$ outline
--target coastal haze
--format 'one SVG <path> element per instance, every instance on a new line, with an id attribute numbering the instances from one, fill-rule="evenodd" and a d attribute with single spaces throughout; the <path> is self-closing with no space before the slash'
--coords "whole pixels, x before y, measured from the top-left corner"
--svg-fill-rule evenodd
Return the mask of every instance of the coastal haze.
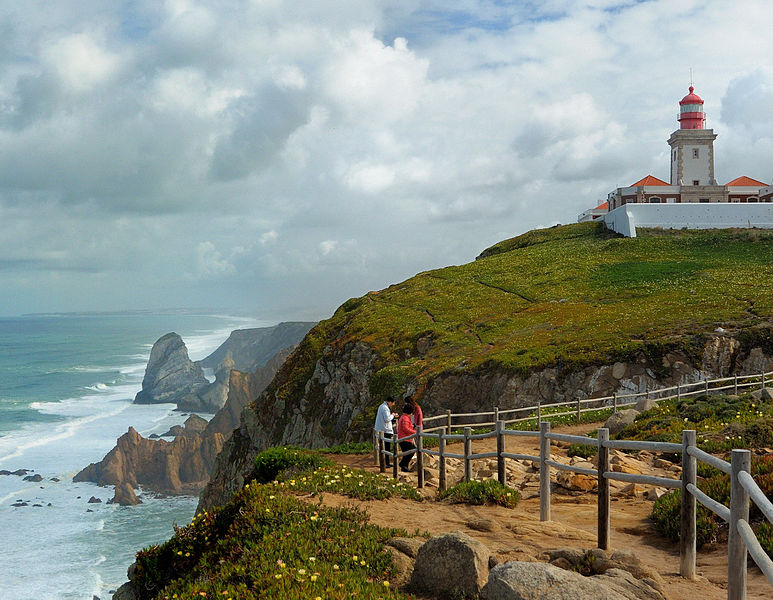
<path id="1" fill-rule="evenodd" d="M 271 312 L 277 319 L 323 319 L 343 301 L 433 267 L 464 263 L 490 244 L 538 226 L 570 222 L 617 185 L 627 185 L 649 172 L 664 178 L 664 141 L 677 124 L 673 99 L 687 91 L 691 66 L 712 126 L 723 133 L 717 143 L 717 178 L 740 173 L 769 182 L 773 126 L 773 70 L 760 58 L 773 55 L 773 41 L 758 25 L 769 22 L 773 8 L 764 1 L 718 2 L 380 2 L 361 0 L 290 2 L 19 2 L 0 1 L 0 207 L 0 314 L 193 306 L 243 307 Z"/>

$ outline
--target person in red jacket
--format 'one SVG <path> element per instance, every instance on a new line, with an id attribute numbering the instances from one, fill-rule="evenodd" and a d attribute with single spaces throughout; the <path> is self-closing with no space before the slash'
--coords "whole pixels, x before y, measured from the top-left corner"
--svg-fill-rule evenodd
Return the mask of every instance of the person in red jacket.
<path id="1" fill-rule="evenodd" d="M 406 403 L 402 410 L 402 413 L 398 420 L 397 427 L 397 439 L 412 435 L 416 432 L 411 419 L 414 409 L 411 404 Z M 402 472 L 408 472 L 410 461 L 415 453 L 405 455 L 401 458 L 399 464 Z M 411 450 L 415 450 L 416 446 L 412 440 L 405 440 L 399 442 L 401 452 L 406 452 Z"/>
<path id="2" fill-rule="evenodd" d="M 413 396 L 409 396 L 405 399 L 405 403 L 413 406 L 412 421 L 415 427 L 423 426 L 423 413 L 421 407 Z"/>

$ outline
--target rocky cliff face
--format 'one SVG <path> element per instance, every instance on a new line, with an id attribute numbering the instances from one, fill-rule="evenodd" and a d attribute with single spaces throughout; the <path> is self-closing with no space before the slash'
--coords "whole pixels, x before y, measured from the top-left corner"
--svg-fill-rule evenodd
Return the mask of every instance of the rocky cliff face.
<path id="1" fill-rule="evenodd" d="M 203 367 L 217 369 L 221 364 L 229 353 L 233 361 L 233 368 L 243 372 L 250 373 L 263 366 L 276 354 L 287 347 L 296 345 L 316 323 L 310 322 L 283 322 L 275 326 L 269 327 L 234 330 L 225 342 L 210 355 L 198 363 Z"/>
<path id="2" fill-rule="evenodd" d="M 142 389 L 136 396 L 134 401 L 139 404 L 162 403 L 177 403 L 179 408 L 187 410 L 201 410 L 202 400 L 198 394 L 211 385 L 205 377 L 201 367 L 189 359 L 187 349 L 181 337 L 175 333 L 169 333 L 158 339 L 153 345 L 142 384 Z"/>
<path id="3" fill-rule="evenodd" d="M 198 435 L 180 436 L 171 442 L 143 438 L 137 431 L 130 427 L 127 433 L 120 437 L 115 448 L 100 462 L 91 464 L 76 475 L 73 481 L 91 481 L 101 485 L 112 485 L 120 487 L 127 483 L 133 488 L 140 487 L 167 494 L 195 494 L 206 484 L 216 456 L 222 448 L 224 437 L 221 433 L 206 437 Z"/>
<path id="4" fill-rule="evenodd" d="M 260 451 L 275 445 L 290 444 L 309 447 L 320 447 L 354 439 L 367 439 L 378 399 L 371 395 L 372 379 L 380 356 L 365 342 L 349 342 L 338 348 L 326 346 L 309 369 L 303 370 L 300 355 L 313 356 L 305 343 L 290 357 L 269 387 L 242 412 L 241 422 L 217 458 L 211 481 L 201 494 L 199 510 L 224 504 L 235 491 L 241 488 L 252 471 L 254 458 Z M 677 349 L 656 355 L 639 352 L 626 361 L 574 369 L 558 366 L 536 371 L 525 377 L 495 369 L 473 373 L 446 373 L 428 382 L 419 390 L 416 381 L 405 381 L 404 393 L 419 393 L 426 416 L 447 410 L 462 412 L 515 408 L 549 402 L 605 396 L 615 393 L 638 392 L 730 374 L 758 373 L 764 369 L 773 370 L 773 358 L 760 347 L 750 346 L 750 342 L 724 333 L 693 340 L 692 346 L 701 350 L 689 352 Z"/>

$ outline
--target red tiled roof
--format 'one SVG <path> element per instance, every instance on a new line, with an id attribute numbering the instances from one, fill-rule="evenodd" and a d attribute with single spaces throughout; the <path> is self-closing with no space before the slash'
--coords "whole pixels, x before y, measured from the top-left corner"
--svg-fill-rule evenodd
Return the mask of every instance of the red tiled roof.
<path id="1" fill-rule="evenodd" d="M 595 208 L 594 210 L 598 210 L 607 209 L 609 208 L 609 204 L 608 201 L 606 201 L 596 207 Z"/>
<path id="2" fill-rule="evenodd" d="M 629 187 L 642 186 L 669 186 L 670 184 L 655 177 L 651 175 L 647 175 L 647 176 L 636 182 Z"/>
<path id="3" fill-rule="evenodd" d="M 750 178 L 746 176 L 741 176 L 727 183 L 726 185 L 731 186 L 738 186 L 761 187 L 768 185 L 763 182 Z"/>

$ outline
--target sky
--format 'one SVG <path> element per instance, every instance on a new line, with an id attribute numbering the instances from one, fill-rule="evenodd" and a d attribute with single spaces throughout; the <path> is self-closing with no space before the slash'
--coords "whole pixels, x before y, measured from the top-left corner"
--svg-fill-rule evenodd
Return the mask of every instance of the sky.
<path id="1" fill-rule="evenodd" d="M 677 126 L 678 105 L 692 79 L 716 134 L 715 165 L 720 184 L 742 175 L 773 182 L 773 40 L 764 27 L 773 21 L 773 4 L 766 1 L 464 0 L 250 0 L 115 0 L 0 0 L 0 314 L 176 308 L 236 309 L 280 319 L 319 319 L 330 315 L 345 299 L 383 288 L 425 270 L 469 262 L 487 246 L 532 229 L 576 221 L 578 214 L 604 200 L 608 192 L 650 174 L 669 180 L 668 136 Z"/>

